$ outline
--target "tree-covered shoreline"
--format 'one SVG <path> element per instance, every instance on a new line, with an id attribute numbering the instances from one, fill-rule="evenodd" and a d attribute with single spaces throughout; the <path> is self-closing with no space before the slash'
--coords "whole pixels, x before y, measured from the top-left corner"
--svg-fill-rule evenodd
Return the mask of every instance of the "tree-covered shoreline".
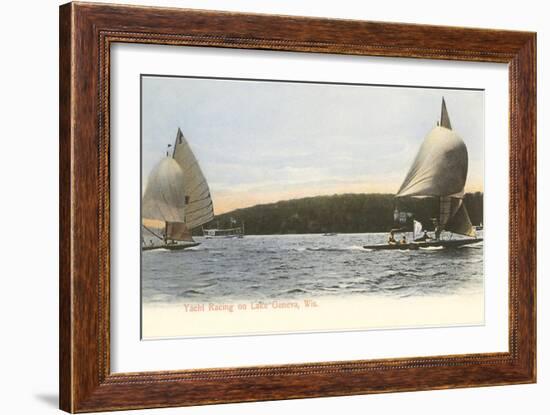
<path id="1" fill-rule="evenodd" d="M 433 198 L 411 198 L 395 199 L 394 194 L 340 194 L 293 199 L 239 209 L 219 215 L 206 227 L 210 228 L 215 227 L 227 228 L 244 223 L 246 235 L 326 233 L 328 232 L 349 233 L 387 232 L 394 226 L 393 214 L 396 207 L 401 211 L 414 212 L 415 219 L 421 222 L 426 229 L 433 229 L 432 219 L 438 214 L 438 200 Z M 467 193 L 463 198 L 473 224 L 478 226 L 483 220 L 483 192 Z"/>

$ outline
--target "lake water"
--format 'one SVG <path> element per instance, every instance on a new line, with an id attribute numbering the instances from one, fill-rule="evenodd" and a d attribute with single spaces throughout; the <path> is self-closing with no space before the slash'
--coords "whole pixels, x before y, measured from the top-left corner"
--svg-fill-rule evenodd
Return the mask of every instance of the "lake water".
<path id="1" fill-rule="evenodd" d="M 333 236 L 324 236 L 319 234 L 295 235 L 246 236 L 241 239 L 213 239 L 195 238 L 200 246 L 179 251 L 161 249 L 142 252 L 142 293 L 144 303 L 207 302 L 249 300 L 264 300 L 334 296 L 368 295 L 400 297 L 444 295 L 483 291 L 483 242 L 458 248 L 415 250 L 367 251 L 361 247 L 366 244 L 385 243 L 388 234 L 340 234 Z"/>

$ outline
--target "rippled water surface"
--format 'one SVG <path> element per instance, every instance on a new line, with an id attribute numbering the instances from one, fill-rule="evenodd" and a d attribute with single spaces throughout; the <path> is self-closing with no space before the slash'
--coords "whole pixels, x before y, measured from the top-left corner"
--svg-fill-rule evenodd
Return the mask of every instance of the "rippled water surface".
<path id="1" fill-rule="evenodd" d="M 483 242 L 459 248 L 415 250 L 366 251 L 362 245 L 386 242 L 387 234 L 341 234 L 334 236 L 315 235 L 289 235 L 247 236 L 241 239 L 210 239 L 196 238 L 200 246 L 180 251 L 156 250 L 142 252 L 142 287 L 143 301 L 147 303 L 208 302 L 220 301 L 300 298 L 333 295 L 383 295 L 401 297 L 428 295 L 445 295 L 469 291 L 479 291 L 483 289 Z"/>

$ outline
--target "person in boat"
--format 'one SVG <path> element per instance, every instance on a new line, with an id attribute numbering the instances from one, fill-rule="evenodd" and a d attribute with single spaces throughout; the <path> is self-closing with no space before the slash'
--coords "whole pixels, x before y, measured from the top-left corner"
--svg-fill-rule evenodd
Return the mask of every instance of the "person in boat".
<path id="1" fill-rule="evenodd" d="M 442 232 L 440 227 L 438 225 L 435 229 L 435 239 L 438 240 L 440 239 L 441 232 Z"/>
<path id="2" fill-rule="evenodd" d="M 418 238 L 415 239 L 415 242 L 419 242 L 426 241 L 432 239 L 429 235 L 427 231 L 425 229 L 424 232 L 422 236 Z"/>
<path id="3" fill-rule="evenodd" d="M 407 241 L 406 236 L 404 233 L 400 242 L 401 245 L 403 245 L 407 244 Z"/>
<path id="4" fill-rule="evenodd" d="M 440 236 L 442 232 L 442 230 L 440 226 L 439 221 L 436 221 L 435 224 L 434 235 L 435 233 L 435 239 L 438 240 L 440 239 Z"/>
<path id="5" fill-rule="evenodd" d="M 388 244 L 392 245 L 397 243 L 397 242 L 394 236 L 394 232 L 392 231 L 391 231 L 389 236 L 388 239 Z"/>

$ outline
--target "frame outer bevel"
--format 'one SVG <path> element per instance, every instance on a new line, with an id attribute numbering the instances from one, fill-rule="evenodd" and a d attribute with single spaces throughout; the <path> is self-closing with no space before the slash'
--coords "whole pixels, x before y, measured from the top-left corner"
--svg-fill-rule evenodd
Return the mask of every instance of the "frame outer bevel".
<path id="1" fill-rule="evenodd" d="M 60 363 L 60 408 L 68 412 L 83 412 L 328 396 L 527 383 L 536 380 L 536 80 L 536 37 L 534 33 L 402 24 L 198 11 L 162 8 L 79 3 L 71 3 L 60 6 L 60 214 Z M 417 358 L 315 363 L 275 366 L 119 374 L 110 374 L 109 329 L 109 46 L 116 42 L 220 47 L 493 62 L 509 63 L 510 67 L 510 231 L 510 352 Z"/>
<path id="2" fill-rule="evenodd" d="M 59 101 L 60 105 L 59 122 L 60 145 L 59 164 L 59 186 L 60 190 L 59 203 L 59 247 L 60 251 L 59 266 L 59 360 L 59 408 L 68 412 L 74 412 L 72 388 L 74 382 L 72 364 L 72 303 L 73 291 L 71 287 L 71 261 L 72 249 L 70 231 L 71 233 L 71 166 L 72 132 L 71 123 L 73 119 L 72 108 L 72 64 L 71 60 L 73 53 L 72 28 L 72 5 L 68 4 L 60 7 L 59 22 Z"/>

